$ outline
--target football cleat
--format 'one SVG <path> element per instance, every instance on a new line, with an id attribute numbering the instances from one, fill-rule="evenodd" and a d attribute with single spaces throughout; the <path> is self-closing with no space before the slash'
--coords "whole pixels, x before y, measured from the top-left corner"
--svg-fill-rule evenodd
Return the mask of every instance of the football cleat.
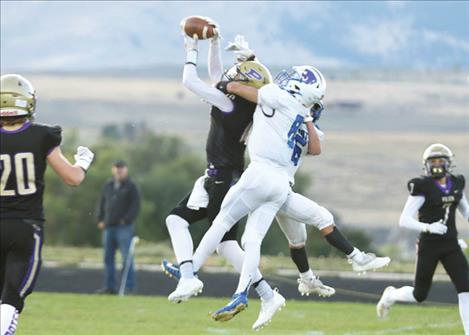
<path id="1" fill-rule="evenodd" d="M 362 253 L 362 258 L 359 260 L 353 259 L 349 259 L 349 263 L 353 264 L 352 265 L 353 271 L 360 273 L 365 273 L 369 270 L 375 270 L 386 266 L 390 263 L 391 259 L 388 257 L 376 257 L 376 255 L 372 253 Z"/>
<path id="2" fill-rule="evenodd" d="M 252 327 L 253 330 L 257 331 L 259 330 L 271 322 L 273 316 L 285 306 L 285 298 L 280 294 L 276 288 L 273 292 L 274 294 L 272 298 L 268 300 L 261 299 L 261 305 L 260 312 L 258 318 L 255 322 Z"/>
<path id="3" fill-rule="evenodd" d="M 228 321 L 232 319 L 236 315 L 242 311 L 247 308 L 248 304 L 247 292 L 242 292 L 233 295 L 231 301 L 226 305 L 212 314 L 212 318 L 216 321 Z"/>
<path id="4" fill-rule="evenodd" d="M 168 277 L 173 278 L 177 280 L 180 280 L 181 276 L 180 272 L 179 267 L 178 265 L 172 263 L 165 259 L 162 263 L 161 266 L 161 267 L 163 271 Z"/>
<path id="5" fill-rule="evenodd" d="M 321 297 L 329 297 L 335 294 L 335 289 L 329 286 L 323 284 L 321 280 L 317 277 L 313 277 L 311 280 L 305 279 L 300 278 L 297 280 L 299 284 L 298 286 L 298 290 L 303 297 L 305 295 L 308 296 L 311 294 L 316 294 Z"/>
<path id="6" fill-rule="evenodd" d="M 198 279 L 199 278 L 182 278 L 178 283 L 176 290 L 171 293 L 168 297 L 168 300 L 174 303 L 179 303 L 188 300 L 190 297 L 195 296 L 202 292 L 203 286 L 203 282 Z"/>
<path id="7" fill-rule="evenodd" d="M 388 315 L 390 308 L 391 307 L 393 303 L 390 301 L 389 296 L 391 292 L 395 290 L 395 287 L 391 286 L 388 286 L 383 292 L 383 293 L 376 307 L 377 316 L 380 318 L 384 318 Z"/>

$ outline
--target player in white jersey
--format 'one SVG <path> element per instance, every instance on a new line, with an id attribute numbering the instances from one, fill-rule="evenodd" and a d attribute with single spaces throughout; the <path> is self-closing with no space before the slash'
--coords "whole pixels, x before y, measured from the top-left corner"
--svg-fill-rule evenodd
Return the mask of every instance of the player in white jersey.
<path id="1" fill-rule="evenodd" d="M 316 155 L 321 153 L 320 141 L 309 114 L 311 106 L 323 98 L 326 84 L 322 74 L 312 66 L 296 67 L 301 76 L 283 89 L 274 84 L 269 84 L 258 90 L 235 82 L 226 83 L 228 91 L 258 104 L 254 116 L 253 126 L 248 145 L 251 163 L 237 184 L 230 189 L 224 200 L 219 214 L 202 240 L 193 258 L 194 270 L 198 270 L 207 257 L 212 254 L 223 235 L 242 217 L 249 215 L 242 241 L 246 256 L 237 289 L 230 303 L 212 315 L 215 320 L 228 320 L 247 307 L 247 292 L 252 282 L 253 275 L 259 264 L 261 243 L 270 226 L 275 215 L 287 198 L 294 175 L 299 165 L 303 150 L 307 150 L 311 154 Z"/>

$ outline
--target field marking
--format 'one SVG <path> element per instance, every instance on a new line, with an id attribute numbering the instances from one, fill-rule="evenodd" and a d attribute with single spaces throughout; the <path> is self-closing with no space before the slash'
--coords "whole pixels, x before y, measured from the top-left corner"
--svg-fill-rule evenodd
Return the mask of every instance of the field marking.
<path id="1" fill-rule="evenodd" d="M 448 323 L 430 324 L 423 326 L 405 326 L 397 328 L 386 329 L 375 331 L 365 331 L 349 332 L 342 334 L 345 335 L 376 335 L 397 334 L 401 334 L 405 331 L 413 331 L 425 329 L 431 328 L 429 329 L 449 328 L 460 324 L 456 322 L 454 323 Z"/>

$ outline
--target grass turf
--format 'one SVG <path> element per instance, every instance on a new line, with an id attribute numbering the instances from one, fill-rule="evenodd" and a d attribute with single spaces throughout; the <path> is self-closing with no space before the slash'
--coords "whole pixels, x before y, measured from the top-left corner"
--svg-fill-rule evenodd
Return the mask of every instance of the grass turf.
<path id="1" fill-rule="evenodd" d="M 187 302 L 177 305 L 169 303 L 165 297 L 130 296 L 126 297 L 46 293 L 33 293 L 27 300 L 25 309 L 20 317 L 17 335 L 39 335 L 43 334 L 78 335 L 103 335 L 126 334 L 151 335 L 162 334 L 166 335 L 179 334 L 187 335 L 204 334 L 224 334 L 229 335 L 252 334 L 251 326 L 257 317 L 259 309 L 258 299 L 251 299 L 248 309 L 226 323 L 215 322 L 209 316 L 209 311 L 213 311 L 227 303 L 228 298 L 194 298 Z M 391 311 L 389 318 L 385 320 L 377 320 L 375 313 L 375 304 L 369 304 L 328 302 L 304 302 L 289 300 L 285 308 L 275 316 L 272 323 L 259 332 L 266 334 L 342 335 L 407 334 L 463 334 L 457 306 L 436 306 L 396 305 Z"/>

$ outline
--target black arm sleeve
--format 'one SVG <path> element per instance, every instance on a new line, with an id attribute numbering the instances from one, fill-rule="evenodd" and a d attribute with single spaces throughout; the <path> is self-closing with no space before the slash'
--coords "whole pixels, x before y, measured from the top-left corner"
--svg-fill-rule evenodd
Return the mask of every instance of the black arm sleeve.
<path id="1" fill-rule="evenodd" d="M 124 216 L 124 221 L 127 223 L 135 222 L 133 221 L 136 219 L 140 209 L 140 194 L 135 184 L 132 184 L 131 189 L 130 200 L 130 204 L 127 212 Z"/>
<path id="2" fill-rule="evenodd" d="M 106 185 L 102 188 L 101 196 L 98 208 L 98 216 L 97 214 L 98 221 L 102 221 L 104 220 L 105 212 L 105 203 L 106 199 L 105 194 Z"/>

